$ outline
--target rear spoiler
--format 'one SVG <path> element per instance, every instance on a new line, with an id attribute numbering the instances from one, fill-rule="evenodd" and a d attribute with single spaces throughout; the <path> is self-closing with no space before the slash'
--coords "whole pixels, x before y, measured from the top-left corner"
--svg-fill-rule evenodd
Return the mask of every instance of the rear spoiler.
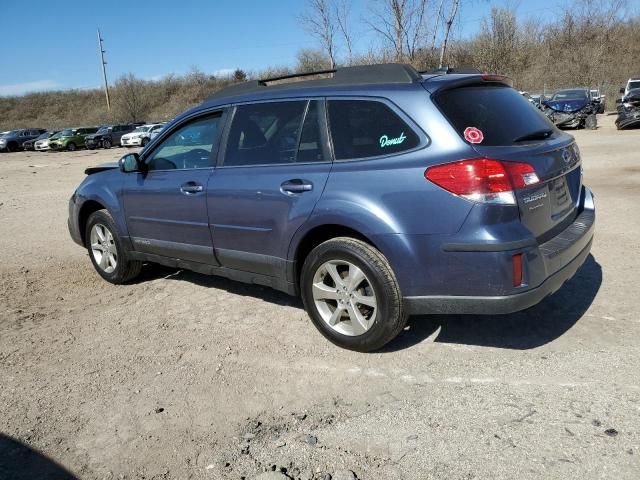
<path id="1" fill-rule="evenodd" d="M 502 75 L 482 73 L 484 74 L 457 74 L 439 75 L 435 77 L 427 78 L 423 83 L 424 87 L 431 92 L 448 90 L 468 86 L 488 84 L 498 84 L 513 88 L 515 84 L 511 78 Z M 434 87 L 433 89 L 428 87 Z"/>

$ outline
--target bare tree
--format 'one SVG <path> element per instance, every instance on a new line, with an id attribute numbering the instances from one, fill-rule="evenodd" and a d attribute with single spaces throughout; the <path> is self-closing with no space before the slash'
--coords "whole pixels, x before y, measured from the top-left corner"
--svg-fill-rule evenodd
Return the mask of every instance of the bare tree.
<path id="1" fill-rule="evenodd" d="M 141 120 L 146 112 L 147 108 L 147 104 L 145 96 L 146 92 L 146 82 L 135 77 L 131 72 L 122 76 L 116 81 L 114 91 L 115 89 L 117 105 L 121 116 L 128 121 L 135 122 Z"/>
<path id="2" fill-rule="evenodd" d="M 426 15 L 427 0 L 373 0 L 374 4 L 371 9 L 371 17 L 365 20 L 371 29 L 380 36 L 393 52 L 396 61 L 415 61 L 418 51 L 423 44 L 426 36 Z"/>
<path id="3" fill-rule="evenodd" d="M 445 29 L 443 41 L 440 55 L 439 66 L 441 68 L 443 67 L 444 59 L 446 51 L 449 35 L 453 24 L 455 20 L 458 9 L 459 4 L 459 0 L 452 0 L 451 5 L 451 9 L 449 17 L 445 24 Z"/>
<path id="4" fill-rule="evenodd" d="M 326 53 L 330 60 L 330 68 L 335 68 L 336 62 L 336 44 L 335 40 L 336 26 L 330 5 L 327 0 L 308 0 L 307 11 L 301 18 L 307 30 L 320 41 L 323 49 Z"/>
<path id="5" fill-rule="evenodd" d="M 347 64 L 350 65 L 353 63 L 353 38 L 350 21 L 350 0 L 336 0 L 334 7 L 335 18 L 337 26 L 344 42 L 344 46 L 347 51 Z"/>

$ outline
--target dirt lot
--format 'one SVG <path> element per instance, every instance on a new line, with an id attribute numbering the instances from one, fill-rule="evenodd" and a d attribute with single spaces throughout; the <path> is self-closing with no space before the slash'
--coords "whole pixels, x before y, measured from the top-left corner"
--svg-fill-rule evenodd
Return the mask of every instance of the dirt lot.
<path id="1" fill-rule="evenodd" d="M 265 470 L 285 468 L 291 478 L 353 478 L 351 471 L 360 479 L 487 479 L 596 478 L 637 479 L 640 472 L 640 329 L 638 274 L 640 267 L 640 131 L 616 132 L 612 117 L 602 117 L 599 131 L 574 131 L 583 155 L 586 181 L 595 190 L 598 219 L 593 254 L 579 273 L 556 294 L 525 313 L 492 317 L 433 316 L 412 318 L 406 331 L 382 353 L 362 354 L 344 351 L 325 341 L 310 323 L 298 300 L 265 288 L 149 265 L 140 281 L 130 286 L 111 286 L 94 273 L 86 252 L 71 242 L 66 227 L 67 201 L 87 166 L 118 158 L 125 150 L 0 154 L 0 434 L 0 478 L 42 478 L 42 472 L 63 468 L 82 479 L 252 478 Z"/>

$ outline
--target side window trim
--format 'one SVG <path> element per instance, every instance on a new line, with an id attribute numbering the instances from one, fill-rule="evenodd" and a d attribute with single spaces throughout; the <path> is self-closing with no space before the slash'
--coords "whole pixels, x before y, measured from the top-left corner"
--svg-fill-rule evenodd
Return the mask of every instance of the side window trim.
<path id="1" fill-rule="evenodd" d="M 327 103 L 327 97 L 290 97 L 292 98 L 274 99 L 244 102 L 229 105 L 228 117 L 222 133 L 216 166 L 220 168 L 240 168 L 263 167 L 288 165 L 291 163 L 272 163 L 252 165 L 236 165 L 224 166 L 224 160 L 228 146 L 228 140 L 233 120 L 239 107 L 245 105 L 249 105 L 269 103 L 276 103 L 292 101 L 306 101 L 307 103 L 298 135 L 296 158 L 298 153 L 302 132 L 308 111 L 310 107 L 310 102 L 314 101 L 318 102 L 319 110 L 318 114 L 321 120 L 320 131 L 323 152 L 325 159 L 322 161 L 294 163 L 296 165 L 305 165 L 329 163 L 333 163 L 333 150 L 330 144 L 330 140 Z"/>
<path id="2" fill-rule="evenodd" d="M 366 161 L 386 158 L 394 156 L 403 155 L 411 153 L 427 147 L 432 143 L 427 133 L 422 130 L 411 117 L 407 114 L 397 105 L 387 98 L 383 97 L 367 96 L 354 96 L 348 95 L 346 96 L 330 96 L 326 97 L 326 114 L 327 132 L 331 148 L 332 157 L 334 162 L 347 162 Z M 393 153 L 389 153 L 365 157 L 338 159 L 335 157 L 335 153 L 329 115 L 329 103 L 333 100 L 372 101 L 381 103 L 387 106 L 394 113 L 407 124 L 407 126 L 419 137 L 419 142 L 417 146 L 411 149 Z"/>
<path id="3" fill-rule="evenodd" d="M 222 127 L 220 133 L 212 146 L 212 155 L 215 150 L 218 159 L 221 149 L 223 136 L 227 128 L 229 113 L 229 105 L 219 106 L 212 109 L 197 112 L 184 119 L 179 123 L 172 125 L 170 129 L 165 128 L 161 132 L 154 140 L 154 144 L 152 149 L 144 152 L 141 157 L 141 161 L 146 163 L 149 158 L 161 147 L 165 139 L 172 135 L 175 132 L 188 124 L 213 115 L 220 114 L 220 123 Z M 210 166 L 190 169 L 188 170 L 202 170 L 217 168 L 217 162 L 216 158 L 210 158 Z M 160 172 L 184 171 L 184 169 L 179 170 L 171 169 L 159 170 L 152 170 L 148 173 Z"/>

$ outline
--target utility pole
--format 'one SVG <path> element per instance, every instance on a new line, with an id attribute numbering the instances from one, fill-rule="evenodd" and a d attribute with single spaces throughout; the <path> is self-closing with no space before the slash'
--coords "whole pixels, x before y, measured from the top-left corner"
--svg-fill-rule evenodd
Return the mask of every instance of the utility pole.
<path id="1" fill-rule="evenodd" d="M 105 95 L 106 97 L 107 110 L 110 111 L 110 99 L 108 86 L 106 72 L 106 63 L 104 59 L 104 55 L 105 51 L 103 48 L 103 39 L 101 36 L 100 30 L 98 28 L 97 33 L 98 43 L 100 58 L 102 69 L 104 84 Z"/>

